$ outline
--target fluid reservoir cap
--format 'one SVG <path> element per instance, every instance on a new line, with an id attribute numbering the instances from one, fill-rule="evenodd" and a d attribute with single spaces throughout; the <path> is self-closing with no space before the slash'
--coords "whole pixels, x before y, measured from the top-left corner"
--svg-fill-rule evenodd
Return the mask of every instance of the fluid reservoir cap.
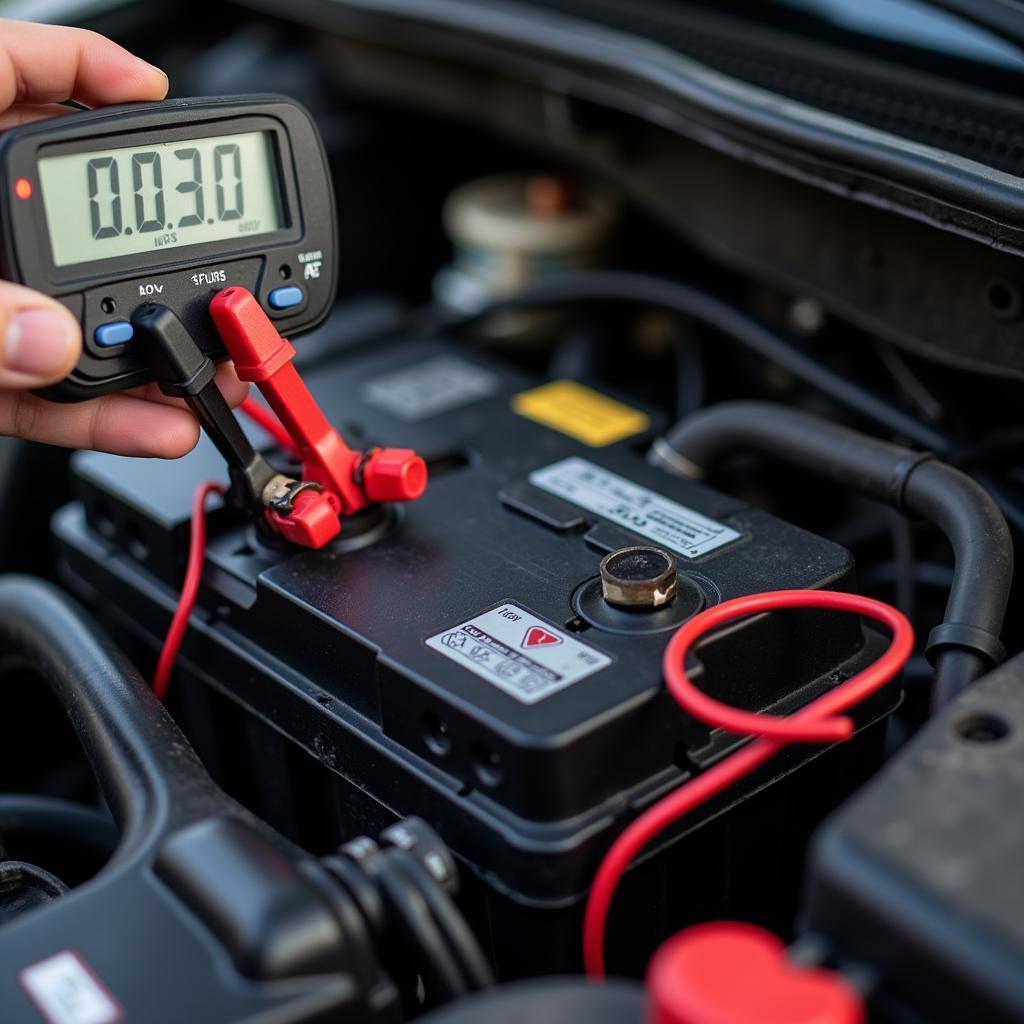
<path id="1" fill-rule="evenodd" d="M 602 584 L 602 593 L 605 601 L 616 606 L 632 608 L 659 608 L 673 599 L 677 587 L 676 564 L 674 557 L 662 549 L 651 546 L 636 546 L 618 549 L 607 555 L 602 561 L 599 568 Z"/>

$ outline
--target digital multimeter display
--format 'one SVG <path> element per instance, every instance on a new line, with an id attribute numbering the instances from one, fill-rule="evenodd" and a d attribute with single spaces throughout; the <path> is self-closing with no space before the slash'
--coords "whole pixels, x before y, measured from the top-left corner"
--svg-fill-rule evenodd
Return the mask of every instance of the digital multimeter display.
<path id="1" fill-rule="evenodd" d="M 251 291 L 278 331 L 290 338 L 323 322 L 333 305 L 337 278 L 337 226 L 331 170 L 314 120 L 301 106 L 281 95 L 185 98 L 79 111 L 23 124 L 0 133 L 0 277 L 33 288 L 60 301 L 80 321 L 83 346 L 79 361 L 67 378 L 46 390 L 45 398 L 75 401 L 149 383 L 154 374 L 135 336 L 133 317 L 140 306 L 158 303 L 174 313 L 203 352 L 220 361 L 227 355 L 208 308 L 220 290 L 237 287 Z"/>
<path id="2" fill-rule="evenodd" d="M 66 155 L 40 156 L 38 172 L 54 264 L 58 267 L 229 239 L 245 242 L 250 238 L 279 230 L 282 225 L 282 199 L 273 134 L 264 130 L 131 147 L 100 149 Z"/>

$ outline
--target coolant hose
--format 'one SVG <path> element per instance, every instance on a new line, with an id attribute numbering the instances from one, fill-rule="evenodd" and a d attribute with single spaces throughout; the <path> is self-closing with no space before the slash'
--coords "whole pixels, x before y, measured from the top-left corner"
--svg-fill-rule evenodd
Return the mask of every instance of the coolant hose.
<path id="1" fill-rule="evenodd" d="M 933 701 L 938 707 L 952 700 L 964 687 L 1001 661 L 1005 652 L 999 639 L 1013 575 L 1013 545 L 1006 521 L 990 495 L 967 475 L 929 454 L 882 441 L 806 413 L 765 402 L 727 402 L 703 410 L 678 423 L 652 447 L 652 460 L 677 474 L 704 475 L 722 456 L 739 451 L 756 451 L 778 458 L 825 479 L 885 503 L 904 515 L 925 520 L 942 530 L 954 552 L 954 573 L 943 621 L 930 632 L 925 653 L 935 666 Z"/>

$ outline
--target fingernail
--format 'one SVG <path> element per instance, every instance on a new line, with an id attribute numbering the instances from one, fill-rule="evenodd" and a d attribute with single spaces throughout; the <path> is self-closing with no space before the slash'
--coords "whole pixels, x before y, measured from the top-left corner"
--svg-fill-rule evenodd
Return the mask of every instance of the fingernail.
<path id="1" fill-rule="evenodd" d="M 8 327 L 5 342 L 5 368 L 28 376 L 49 377 L 60 371 L 66 362 L 72 341 L 72 327 L 68 317 L 56 311 L 40 309 L 17 313 L 12 319 Z"/>

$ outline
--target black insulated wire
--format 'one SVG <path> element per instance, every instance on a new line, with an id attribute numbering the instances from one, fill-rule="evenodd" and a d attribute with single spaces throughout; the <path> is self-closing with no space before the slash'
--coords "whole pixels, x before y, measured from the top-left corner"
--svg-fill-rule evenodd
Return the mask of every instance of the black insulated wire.
<path id="1" fill-rule="evenodd" d="M 416 964 L 423 982 L 428 1007 L 465 996 L 470 989 L 452 951 L 444 938 L 421 893 L 410 881 L 404 865 L 399 859 L 382 858 L 375 871 L 375 878 L 393 916 L 394 927 L 390 930 L 389 940 L 405 951 L 411 962 Z"/>
<path id="2" fill-rule="evenodd" d="M 345 844 L 338 853 L 322 858 L 321 865 L 359 911 L 383 956 L 383 961 L 396 977 L 404 977 L 407 1003 L 411 1009 L 424 1009 L 494 985 L 493 971 L 473 933 L 451 896 L 457 889 L 457 873 L 451 855 L 439 837 L 419 818 L 406 818 L 380 833 L 381 845 L 364 836 Z M 423 983 L 422 999 L 411 992 L 416 976 Z M 438 873 L 438 861 L 446 862 Z"/>
<path id="3" fill-rule="evenodd" d="M 498 313 L 519 309 L 604 302 L 627 302 L 661 307 L 713 328 L 732 341 L 785 369 L 806 384 L 828 395 L 849 410 L 901 437 L 930 450 L 944 454 L 951 446 L 950 440 L 942 433 L 899 409 L 883 397 L 826 366 L 727 301 L 680 281 L 630 271 L 596 270 L 577 272 L 541 280 L 522 291 L 493 303 L 479 313 L 450 324 L 448 328 L 464 328 Z"/>
<path id="4" fill-rule="evenodd" d="M 452 900 L 419 863 L 407 859 L 403 865 L 411 883 L 421 895 L 464 976 L 466 988 L 470 991 L 480 991 L 493 985 L 495 980 L 489 964 L 467 922 Z"/>
<path id="5" fill-rule="evenodd" d="M 954 571 L 943 622 L 932 630 L 925 651 L 935 665 L 933 700 L 936 705 L 946 704 L 970 683 L 1002 660 L 1001 632 L 1013 575 L 1013 546 L 1006 520 L 989 494 L 966 474 L 930 455 L 885 442 L 806 413 L 765 402 L 728 402 L 700 412 L 675 425 L 652 451 L 652 460 L 677 473 L 689 466 L 691 473 L 710 470 L 724 455 L 750 450 L 781 459 L 822 478 L 888 504 L 902 514 L 924 520 L 939 528 L 950 542 L 954 555 Z"/>
<path id="6" fill-rule="evenodd" d="M 232 819 L 247 823 L 293 859 L 299 851 L 267 829 L 215 786 L 177 726 L 137 672 L 78 603 L 52 584 L 25 576 L 0 576 L 0 673 L 26 669 L 42 677 L 63 706 L 93 768 L 114 820 L 107 823 L 84 808 L 68 816 L 65 802 L 25 797 L 0 797 L 0 821 L 13 830 L 51 823 L 54 813 L 65 817 L 62 834 L 75 843 L 89 837 L 107 853 L 114 847 L 105 872 L 154 850 L 161 837 L 185 834 L 186 826 Z M 358 920 L 413 955 L 430 994 L 438 1003 L 486 986 L 492 980 L 482 953 L 439 882 L 432 879 L 410 851 L 390 847 L 376 856 L 372 875 L 363 878 L 359 870 L 330 872 L 343 887 L 328 902 L 340 923 Z M 314 877 L 324 897 L 322 884 L 333 884 L 312 860 L 302 869 L 308 880 Z M 367 931 L 361 926 L 347 929 L 348 936 Z M 370 966 L 366 957 L 359 958 L 364 976 Z M 360 896 L 341 907 L 354 891 Z M 435 854 L 441 839 L 433 837 Z"/>

